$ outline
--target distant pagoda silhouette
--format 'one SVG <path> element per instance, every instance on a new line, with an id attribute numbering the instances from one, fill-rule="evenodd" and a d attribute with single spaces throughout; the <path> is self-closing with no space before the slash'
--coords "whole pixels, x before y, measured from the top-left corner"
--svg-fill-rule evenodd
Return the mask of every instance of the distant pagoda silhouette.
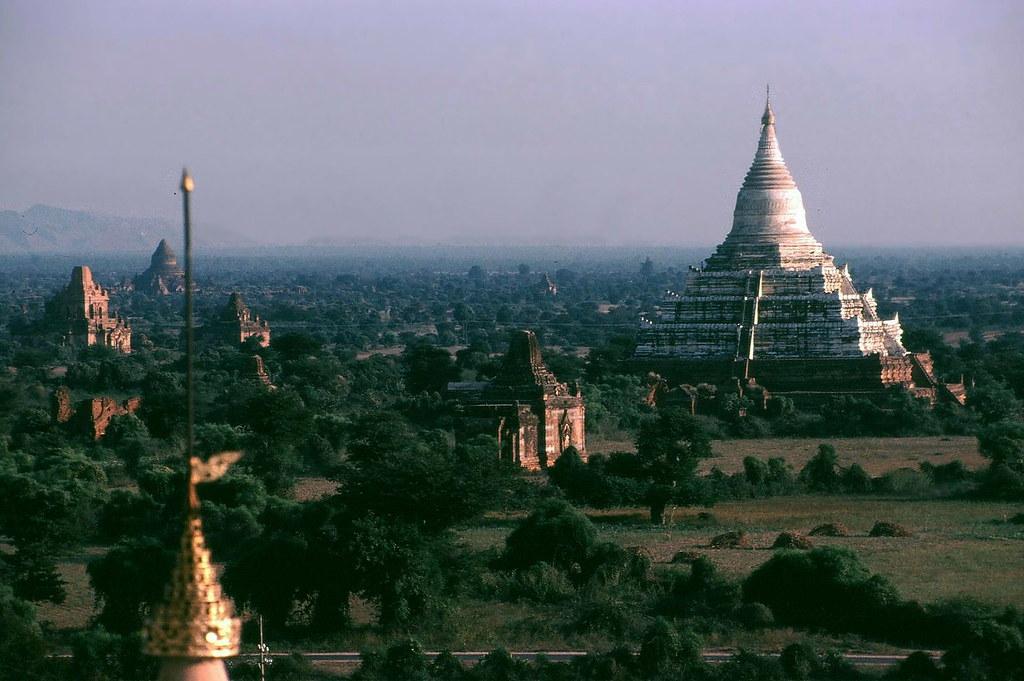
<path id="1" fill-rule="evenodd" d="M 880 319 L 872 290 L 862 293 L 855 289 L 848 266 L 838 267 L 808 229 L 802 197 L 780 151 L 775 128 L 776 119 L 769 99 L 765 104 L 756 154 L 737 196 L 731 231 L 701 269 L 692 269 L 682 295 L 669 292 L 650 318 L 642 318 L 633 361 L 675 381 L 690 384 L 739 382 L 740 386 L 754 381 L 775 393 L 790 394 L 797 399 L 814 399 L 837 393 L 880 394 L 890 386 L 901 386 L 931 400 L 953 394 L 936 382 L 928 353 L 909 353 L 902 343 L 903 331 L 898 317 Z"/>
<path id="2" fill-rule="evenodd" d="M 184 290 L 184 271 L 179 265 L 175 254 L 166 240 L 162 238 L 152 256 L 150 267 L 135 277 L 133 284 L 135 290 L 149 293 L 155 295 L 167 295 Z"/>

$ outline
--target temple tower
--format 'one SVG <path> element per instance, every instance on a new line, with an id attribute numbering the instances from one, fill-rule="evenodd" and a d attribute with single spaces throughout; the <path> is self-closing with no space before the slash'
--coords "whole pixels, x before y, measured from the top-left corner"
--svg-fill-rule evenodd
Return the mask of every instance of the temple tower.
<path id="1" fill-rule="evenodd" d="M 871 290 L 861 293 L 854 286 L 848 266 L 837 266 L 810 232 L 801 194 L 782 156 L 776 132 L 776 117 L 769 100 L 765 104 L 755 156 L 737 195 L 731 230 L 702 268 L 692 269 L 682 294 L 669 292 L 651 316 L 642 319 L 633 359 L 647 369 L 687 384 L 755 381 L 773 391 L 803 396 L 839 393 L 879 393 L 892 384 L 914 389 L 928 384 L 934 395 L 935 380 L 904 348 L 899 318 L 881 320 Z"/>
<path id="2" fill-rule="evenodd" d="M 184 272 L 178 263 L 176 256 L 166 239 L 162 239 L 151 257 L 150 267 L 136 277 L 133 282 L 135 290 L 144 291 L 156 295 L 167 295 L 184 290 Z"/>
<path id="3" fill-rule="evenodd" d="M 243 343 L 250 338 L 255 337 L 261 347 L 270 347 L 270 328 L 268 322 L 262 319 L 251 311 L 239 292 L 232 292 L 219 317 L 213 325 L 216 335 L 221 342 L 233 345 Z"/>
<path id="4" fill-rule="evenodd" d="M 47 323 L 51 327 L 61 332 L 67 344 L 83 346 L 100 345 L 126 353 L 131 353 L 131 329 L 125 318 L 109 313 L 109 291 L 94 281 L 90 267 L 82 265 L 73 268 L 69 284 L 46 304 Z"/>
<path id="5" fill-rule="evenodd" d="M 450 383 L 447 392 L 459 402 L 460 417 L 458 428 L 464 435 L 479 432 L 492 434 L 498 439 L 498 457 L 517 464 L 529 470 L 539 470 L 552 465 L 570 445 L 586 457 L 585 406 L 578 386 L 560 382 L 544 363 L 537 337 L 533 331 L 521 330 L 512 333 L 507 351 L 497 376 L 491 382 Z"/>

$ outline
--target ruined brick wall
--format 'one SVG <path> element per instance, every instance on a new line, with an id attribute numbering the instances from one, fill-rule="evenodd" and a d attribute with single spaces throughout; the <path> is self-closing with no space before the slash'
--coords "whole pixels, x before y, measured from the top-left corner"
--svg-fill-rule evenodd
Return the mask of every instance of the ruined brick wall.
<path id="1" fill-rule="evenodd" d="M 133 397 L 121 402 L 109 397 L 96 397 L 89 401 L 90 422 L 89 427 L 93 439 L 99 440 L 105 435 L 106 431 L 114 417 L 129 414 L 136 412 L 141 405 L 141 397 Z"/>
<path id="2" fill-rule="evenodd" d="M 142 403 L 142 397 L 134 396 L 120 402 L 114 398 L 106 396 L 99 396 L 73 403 L 69 389 L 62 385 L 53 394 L 54 419 L 59 423 L 68 424 L 72 429 L 87 433 L 95 440 L 99 440 L 105 435 L 110 423 L 114 417 L 137 412 Z"/>
<path id="3" fill-rule="evenodd" d="M 553 465 L 565 450 L 571 446 L 576 448 L 584 459 L 587 455 L 585 425 L 585 406 L 581 397 L 555 397 L 544 401 L 544 428 L 540 436 L 541 461 L 544 467 Z"/>

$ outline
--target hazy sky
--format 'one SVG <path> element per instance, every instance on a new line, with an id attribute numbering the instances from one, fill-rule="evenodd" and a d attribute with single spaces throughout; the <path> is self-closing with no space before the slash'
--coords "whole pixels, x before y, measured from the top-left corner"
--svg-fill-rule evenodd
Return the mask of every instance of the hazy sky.
<path id="1" fill-rule="evenodd" d="M 781 148 L 804 196 L 811 229 L 825 244 L 1024 244 L 1024 2 L 641 2 L 524 2 L 384 2 L 184 2 L 0 0 L 0 208 L 22 210 L 37 202 L 116 214 L 176 217 L 179 205 L 174 193 L 181 166 L 188 163 L 196 178 L 195 210 L 201 219 L 274 244 L 327 236 L 340 242 L 671 244 L 716 244 L 729 229 L 735 195 L 755 150 L 765 82 L 771 82 Z"/>

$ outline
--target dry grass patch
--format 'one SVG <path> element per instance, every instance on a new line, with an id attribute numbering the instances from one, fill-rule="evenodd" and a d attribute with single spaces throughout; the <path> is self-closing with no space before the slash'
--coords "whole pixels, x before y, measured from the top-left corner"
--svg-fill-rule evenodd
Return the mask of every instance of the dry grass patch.
<path id="1" fill-rule="evenodd" d="M 64 581 L 67 596 L 63 604 L 42 603 L 36 604 L 37 615 L 39 620 L 50 624 L 58 630 L 85 628 L 95 611 L 95 596 L 90 584 L 86 570 L 89 562 L 95 558 L 104 554 L 107 549 L 100 547 L 88 547 L 56 564 L 58 571 Z"/>
<path id="2" fill-rule="evenodd" d="M 294 500 L 302 502 L 315 500 L 335 493 L 338 487 L 337 483 L 322 477 L 301 477 L 297 479 L 291 495 Z"/>
<path id="3" fill-rule="evenodd" d="M 720 530 L 744 530 L 753 549 L 706 549 L 711 532 L 695 518 L 697 509 L 677 509 L 672 523 L 660 527 L 648 524 L 646 509 L 619 509 L 588 512 L 598 529 L 599 540 L 614 541 L 624 546 L 644 546 L 662 569 L 676 569 L 669 563 L 681 551 L 707 555 L 729 576 L 741 579 L 772 556 L 771 547 L 780 532 L 805 533 L 824 523 L 840 523 L 848 527 L 851 537 L 815 537 L 815 544 L 842 546 L 856 551 L 871 569 L 891 579 L 904 597 L 927 602 L 964 595 L 1000 605 L 1024 605 L 1024 527 L 1005 522 L 1020 510 L 1010 503 L 939 500 L 897 500 L 872 497 L 822 497 L 804 496 L 719 503 L 713 510 Z M 475 549 L 501 548 L 517 516 L 493 516 L 494 524 L 463 529 L 459 536 Z M 912 538 L 868 537 L 869 530 L 880 517 L 911 529 Z"/>
<path id="4" fill-rule="evenodd" d="M 713 441 L 712 446 L 715 456 L 701 462 L 701 471 L 705 473 L 716 467 L 728 473 L 743 471 L 743 458 L 750 456 L 763 459 L 774 457 L 784 458 L 797 472 L 815 455 L 820 444 L 830 444 L 835 448 L 841 467 L 859 463 L 872 477 L 901 468 L 917 469 L 923 461 L 937 466 L 959 458 L 967 468 L 972 470 L 984 467 L 987 461 L 979 454 L 976 437 L 970 436 L 928 436 L 897 438 L 772 438 L 752 440 L 739 440 Z"/>
<path id="5" fill-rule="evenodd" d="M 825 443 L 835 447 L 840 465 L 860 464 L 870 475 L 876 476 L 901 468 L 917 469 L 923 461 L 938 465 L 958 459 L 970 470 L 983 468 L 987 461 L 979 454 L 976 437 L 970 436 L 924 436 L 918 437 L 807 438 L 770 438 L 743 440 L 717 440 L 712 443 L 714 456 L 701 462 L 701 473 L 708 473 L 714 466 L 728 473 L 743 471 L 743 458 L 750 456 L 762 459 L 781 457 L 799 471 L 816 452 L 819 445 Z M 635 452 L 635 443 L 628 434 L 590 437 L 588 441 L 588 452 L 604 454 L 619 451 Z"/>

